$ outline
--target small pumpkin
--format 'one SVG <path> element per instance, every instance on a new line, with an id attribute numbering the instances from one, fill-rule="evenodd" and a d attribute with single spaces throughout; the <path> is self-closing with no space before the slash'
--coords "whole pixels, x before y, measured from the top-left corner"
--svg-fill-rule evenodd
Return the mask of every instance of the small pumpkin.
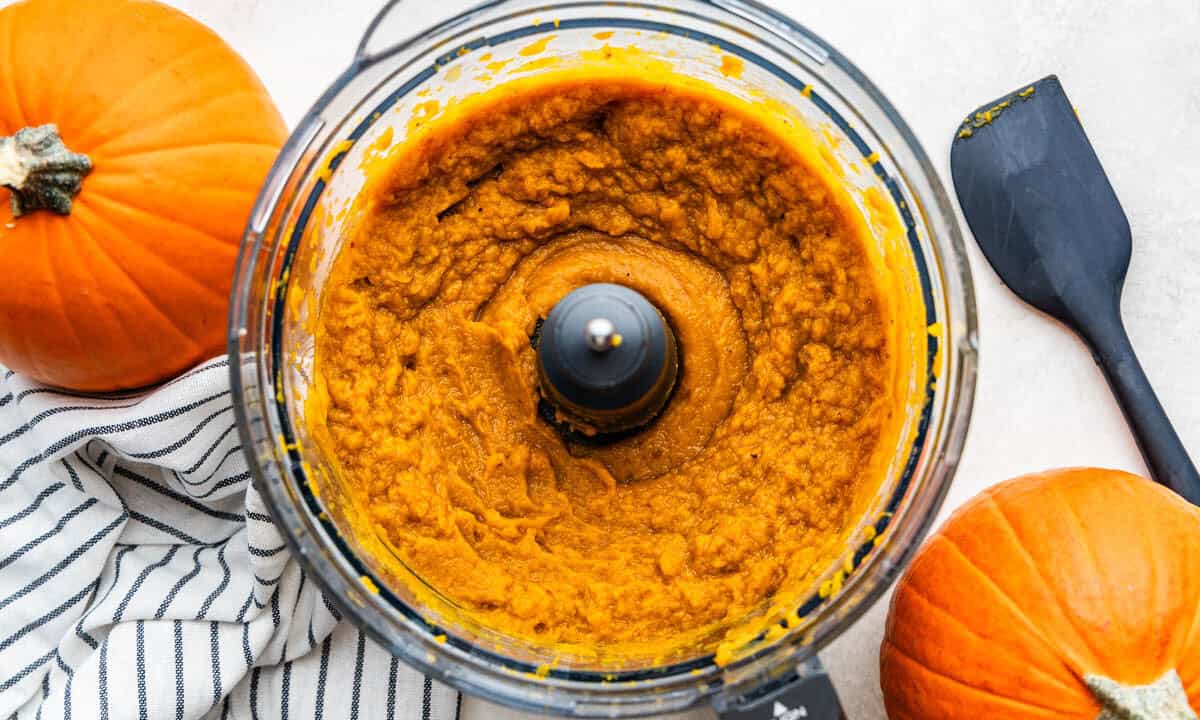
<path id="1" fill-rule="evenodd" d="M 1132 474 L 1100 469 L 1068 469 L 1021 477 L 988 490 L 959 510 L 919 553 L 896 588 L 881 651 L 881 682 L 889 717 L 895 720 L 1077 719 L 1081 720 L 1193 720 L 1200 705 L 1200 511 L 1160 486 Z"/>
<path id="2" fill-rule="evenodd" d="M 0 73 L 0 184 L 7 187 L 13 218 L 0 218 L 0 363 L 47 383 L 81 391 L 108 391 L 150 385 L 222 351 L 233 270 L 243 229 L 261 184 L 286 135 L 286 127 L 261 82 L 243 60 L 211 30 L 181 12 L 150 0 L 28 0 L 0 9 L 0 47 L 4 48 L 5 72 Z"/>

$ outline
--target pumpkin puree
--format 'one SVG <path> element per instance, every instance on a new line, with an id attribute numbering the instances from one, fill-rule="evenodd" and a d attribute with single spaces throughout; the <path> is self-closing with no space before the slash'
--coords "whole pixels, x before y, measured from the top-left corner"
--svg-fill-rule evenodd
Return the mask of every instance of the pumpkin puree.
<path id="1" fill-rule="evenodd" d="M 605 78 L 543 83 L 496 95 L 450 123 L 436 124 L 391 162 L 364 219 L 336 259 L 315 331 L 316 369 L 327 397 L 321 418 L 325 448 L 381 539 L 419 578 L 488 628 L 544 646 L 562 643 L 605 648 L 717 636 L 784 596 L 798 594 L 842 547 L 864 487 L 872 493 L 882 477 L 872 460 L 897 411 L 891 312 L 865 248 L 868 232 L 833 186 L 771 129 L 720 97 L 662 83 Z M 537 322 L 570 290 L 592 282 L 623 283 L 646 295 L 671 323 L 680 344 L 681 374 L 674 397 L 656 423 L 639 434 L 609 445 L 572 445 L 538 417 L 535 354 L 529 341 Z"/>

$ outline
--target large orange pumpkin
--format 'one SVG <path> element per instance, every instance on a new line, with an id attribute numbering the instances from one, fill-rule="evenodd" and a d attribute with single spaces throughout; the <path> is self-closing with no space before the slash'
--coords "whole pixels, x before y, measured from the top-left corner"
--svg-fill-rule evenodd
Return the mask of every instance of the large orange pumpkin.
<path id="1" fill-rule="evenodd" d="M 214 32 L 180 12 L 151 0 L 28 0 L 0 9 L 0 47 L 5 68 L 0 77 L 0 182 L 11 189 L 13 218 L 0 216 L 0 363 L 47 383 L 83 391 L 115 390 L 152 384 L 222 350 L 229 293 L 239 240 L 258 190 L 287 133 L 284 123 L 257 76 Z"/>
<path id="2" fill-rule="evenodd" d="M 1124 472 L 1074 468 L 1018 478 L 987 491 L 958 511 L 921 551 L 896 589 L 881 654 L 881 678 L 888 715 L 894 720 L 1084 719 L 1183 720 L 1200 708 L 1200 512 L 1157 484 Z"/>

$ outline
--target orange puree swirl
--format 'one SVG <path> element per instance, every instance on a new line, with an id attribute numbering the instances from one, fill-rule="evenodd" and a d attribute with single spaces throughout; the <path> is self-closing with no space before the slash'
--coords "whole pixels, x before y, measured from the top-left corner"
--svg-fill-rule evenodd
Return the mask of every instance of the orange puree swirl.
<path id="1" fill-rule="evenodd" d="M 849 221 L 833 187 L 756 118 L 711 96 L 649 82 L 593 79 L 565 82 L 505 94 L 428 134 L 391 165 L 365 220 L 336 260 L 316 329 L 316 368 L 328 390 L 327 449 L 376 531 L 417 575 L 485 626 L 539 644 L 669 643 L 707 629 L 718 634 L 787 592 L 799 592 L 840 549 L 860 491 L 881 481 L 870 462 L 895 410 L 888 313 L 865 249 L 865 230 Z M 593 282 L 623 283 L 646 295 L 667 317 L 679 339 L 682 364 L 678 388 L 663 415 L 643 433 L 608 445 L 572 445 L 538 416 L 533 327 L 566 292 Z"/>

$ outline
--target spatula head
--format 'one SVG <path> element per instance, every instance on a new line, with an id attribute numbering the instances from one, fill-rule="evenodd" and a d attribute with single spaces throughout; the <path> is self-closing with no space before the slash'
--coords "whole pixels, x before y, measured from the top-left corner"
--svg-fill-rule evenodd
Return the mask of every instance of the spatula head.
<path id="1" fill-rule="evenodd" d="M 959 129 L 951 148 L 952 176 L 962 210 L 984 254 L 1005 284 L 1025 301 L 1077 328 L 1094 312 L 1108 313 L 1119 307 L 1119 300 L 1131 253 L 1130 229 L 1125 215 L 1075 111 L 1056 76 L 1049 76 L 974 111 Z"/>

